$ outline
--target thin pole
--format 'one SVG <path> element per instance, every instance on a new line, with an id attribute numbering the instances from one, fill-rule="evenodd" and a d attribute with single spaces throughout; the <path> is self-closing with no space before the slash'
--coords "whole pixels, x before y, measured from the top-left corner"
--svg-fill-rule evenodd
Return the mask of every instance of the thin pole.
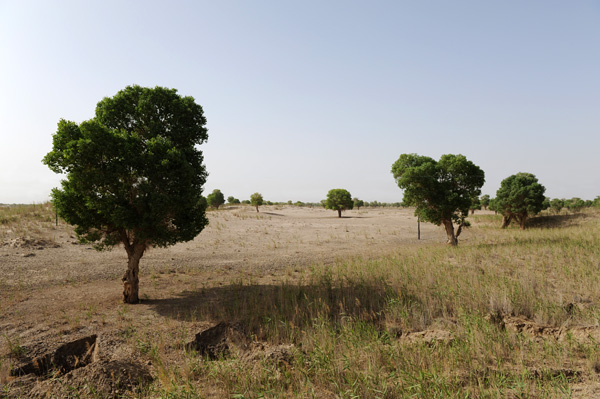
<path id="1" fill-rule="evenodd" d="M 418 216 L 418 240 L 420 240 L 420 216 Z"/>

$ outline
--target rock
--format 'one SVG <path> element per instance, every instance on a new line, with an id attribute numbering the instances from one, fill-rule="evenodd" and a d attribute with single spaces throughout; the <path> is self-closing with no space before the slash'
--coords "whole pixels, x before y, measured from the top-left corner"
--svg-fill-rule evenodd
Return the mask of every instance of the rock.
<path id="1" fill-rule="evenodd" d="M 217 359 L 227 357 L 231 352 L 234 347 L 243 350 L 247 350 L 249 344 L 248 339 L 239 325 L 226 322 L 221 322 L 215 326 L 198 333 L 193 341 L 186 345 L 187 350 L 195 350 L 200 354 L 208 357 L 212 359 Z"/>
<path id="2" fill-rule="evenodd" d="M 44 376 L 48 375 L 50 371 L 55 371 L 61 374 L 67 373 L 77 368 L 85 366 L 97 360 L 97 335 L 91 335 L 59 346 L 54 352 L 50 352 L 36 357 L 30 362 L 15 368 L 11 372 L 11 376 L 22 376 L 28 374 L 34 374 L 40 376 Z"/>

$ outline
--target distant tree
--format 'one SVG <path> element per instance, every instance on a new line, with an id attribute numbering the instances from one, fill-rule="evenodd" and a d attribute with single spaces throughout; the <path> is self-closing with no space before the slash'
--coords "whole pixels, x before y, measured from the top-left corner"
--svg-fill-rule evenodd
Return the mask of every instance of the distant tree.
<path id="1" fill-rule="evenodd" d="M 471 212 L 471 214 L 474 214 L 474 211 L 477 210 L 481 210 L 482 205 L 481 204 L 480 200 L 478 197 L 474 197 L 472 201 L 472 203 L 469 209 Z"/>
<path id="2" fill-rule="evenodd" d="M 575 197 L 571 199 L 566 201 L 565 202 L 565 207 L 570 211 L 574 213 L 577 213 L 581 211 L 581 209 L 585 207 L 585 200 L 584 202 L 581 198 Z"/>
<path id="3" fill-rule="evenodd" d="M 599 208 L 600 208 L 600 196 L 597 196 L 593 201 L 593 206 Z"/>
<path id="4" fill-rule="evenodd" d="M 252 194 L 250 200 L 251 205 L 255 206 L 258 213 L 259 211 L 259 206 L 263 204 L 263 198 L 261 194 L 257 192 L 257 193 Z"/>
<path id="5" fill-rule="evenodd" d="M 489 201 L 488 209 L 494 211 L 496 215 L 497 213 L 498 215 L 498 210 L 496 206 L 496 198 L 491 198 Z"/>
<path id="6" fill-rule="evenodd" d="M 487 195 L 482 195 L 480 198 L 480 203 L 482 207 L 486 210 L 488 209 L 490 202 L 490 196 L 486 194 Z"/>
<path id="7" fill-rule="evenodd" d="M 560 213 L 560 212 L 564 206 L 564 201 L 561 199 L 555 198 L 550 201 L 550 208 L 552 212 L 556 214 Z"/>
<path id="8" fill-rule="evenodd" d="M 550 208 L 550 198 L 546 197 L 545 197 L 543 202 L 542 205 L 542 210 L 546 210 Z"/>
<path id="9" fill-rule="evenodd" d="M 364 206 L 364 201 L 357 198 L 355 198 L 353 199 L 354 207 L 356 207 L 358 211 L 359 209 L 360 211 L 360 207 Z"/>
<path id="10" fill-rule="evenodd" d="M 399 187 L 404 190 L 403 204 L 407 206 L 416 206 L 415 216 L 419 216 L 421 220 L 444 226 L 447 236 L 447 243 L 451 245 L 457 245 L 462 229 L 468 225 L 466 220 L 468 212 L 474 198 L 478 196 L 485 181 L 484 172 L 464 156 L 449 154 L 443 155 L 438 162 L 429 157 L 412 154 L 402 154 L 392 166 L 392 173 Z M 454 223 L 459 225 L 455 235 Z"/>
<path id="11" fill-rule="evenodd" d="M 207 198 L 208 205 L 217 209 L 226 202 L 223 193 L 218 189 L 214 189 L 211 194 L 208 195 Z"/>
<path id="12" fill-rule="evenodd" d="M 537 179 L 533 174 L 527 173 L 518 173 L 508 177 L 501 182 L 501 186 L 496 193 L 496 202 L 495 206 L 499 213 L 503 214 L 502 228 L 506 228 L 514 218 L 519 224 L 521 229 L 525 229 L 525 224 L 528 218 L 540 212 L 543 208 L 545 187 L 539 183 Z"/>
<path id="13" fill-rule="evenodd" d="M 228 196 L 227 198 L 227 202 L 230 204 L 239 204 L 240 202 L 240 200 L 235 198 L 235 197 L 232 196 Z"/>
<path id="14" fill-rule="evenodd" d="M 343 189 L 331 189 L 328 193 L 325 202 L 325 208 L 327 209 L 336 210 L 338 213 L 338 217 L 342 218 L 341 217 L 341 212 L 345 210 L 349 210 L 353 209 L 354 203 L 353 203 L 351 194 L 347 190 Z"/>
<path id="15" fill-rule="evenodd" d="M 251 203 L 251 201 L 249 200 L 242 200 L 241 203 L 244 204 L 250 205 Z"/>
<path id="16" fill-rule="evenodd" d="M 208 137 L 203 109 L 192 98 L 179 96 L 175 89 L 128 86 L 111 98 L 106 97 L 97 104 L 94 118 L 80 123 L 61 120 L 53 137 L 53 149 L 42 160 L 53 172 L 66 174 L 61 188 L 52 190 L 53 203 L 58 213 L 64 220 L 73 225 L 80 241 L 90 243 L 100 250 L 123 244 L 128 255 L 128 267 L 122 279 L 124 285 L 123 298 L 125 303 L 139 303 L 139 262 L 148 247 L 163 247 L 194 239 L 208 223 L 205 213 L 207 203 L 201 194 L 207 177 L 202 153 L 198 148 Z"/>

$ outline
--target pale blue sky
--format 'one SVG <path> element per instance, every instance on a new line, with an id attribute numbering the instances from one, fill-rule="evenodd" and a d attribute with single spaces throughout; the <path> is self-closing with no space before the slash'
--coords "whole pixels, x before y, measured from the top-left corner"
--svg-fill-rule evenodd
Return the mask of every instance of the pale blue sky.
<path id="1" fill-rule="evenodd" d="M 551 197 L 582 197 L 590 200 L 600 194 L 600 1 L 302 1 L 54 1 L 0 0 L 0 203 L 44 202 L 59 180 L 40 160 L 51 148 L 51 137 L 60 118 L 81 122 L 94 116 L 95 103 L 130 84 L 173 87 L 202 104 L 208 121 L 209 142 L 202 146 L 209 175 L 205 193 L 219 187 L 225 195 L 246 199 L 256 190 L 272 201 L 320 201 L 330 188 L 344 188 L 364 200 L 400 201 L 402 196 L 389 170 L 401 153 L 416 153 L 437 158 L 444 153 L 462 153 L 487 173 L 483 193 L 494 196 L 502 179 L 517 172 L 534 172 Z"/>

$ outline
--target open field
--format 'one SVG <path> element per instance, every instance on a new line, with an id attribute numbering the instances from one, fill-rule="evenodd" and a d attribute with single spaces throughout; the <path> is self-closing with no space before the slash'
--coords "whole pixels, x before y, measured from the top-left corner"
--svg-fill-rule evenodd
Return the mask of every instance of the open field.
<path id="1" fill-rule="evenodd" d="M 578 215 L 545 216 L 532 220 L 530 230 L 499 230 L 500 218 L 482 211 L 471 218 L 474 226 L 462 234 L 458 248 L 446 247 L 443 228 L 421 223 L 422 241 L 416 241 L 416 221 L 410 209 L 370 208 L 346 212 L 341 219 L 331 210 L 290 207 L 232 208 L 209 212 L 210 226 L 193 241 L 147 252 L 141 260 L 140 305 L 122 305 L 120 278 L 126 267 L 126 253 L 121 247 L 105 253 L 77 243 L 69 226 L 56 222 L 47 204 L 20 210 L 0 210 L 0 397 L 224 397 L 247 398 L 269 397 L 382 398 L 421 397 L 592 397 L 600 395 L 600 272 L 600 216 L 594 210 Z"/>

